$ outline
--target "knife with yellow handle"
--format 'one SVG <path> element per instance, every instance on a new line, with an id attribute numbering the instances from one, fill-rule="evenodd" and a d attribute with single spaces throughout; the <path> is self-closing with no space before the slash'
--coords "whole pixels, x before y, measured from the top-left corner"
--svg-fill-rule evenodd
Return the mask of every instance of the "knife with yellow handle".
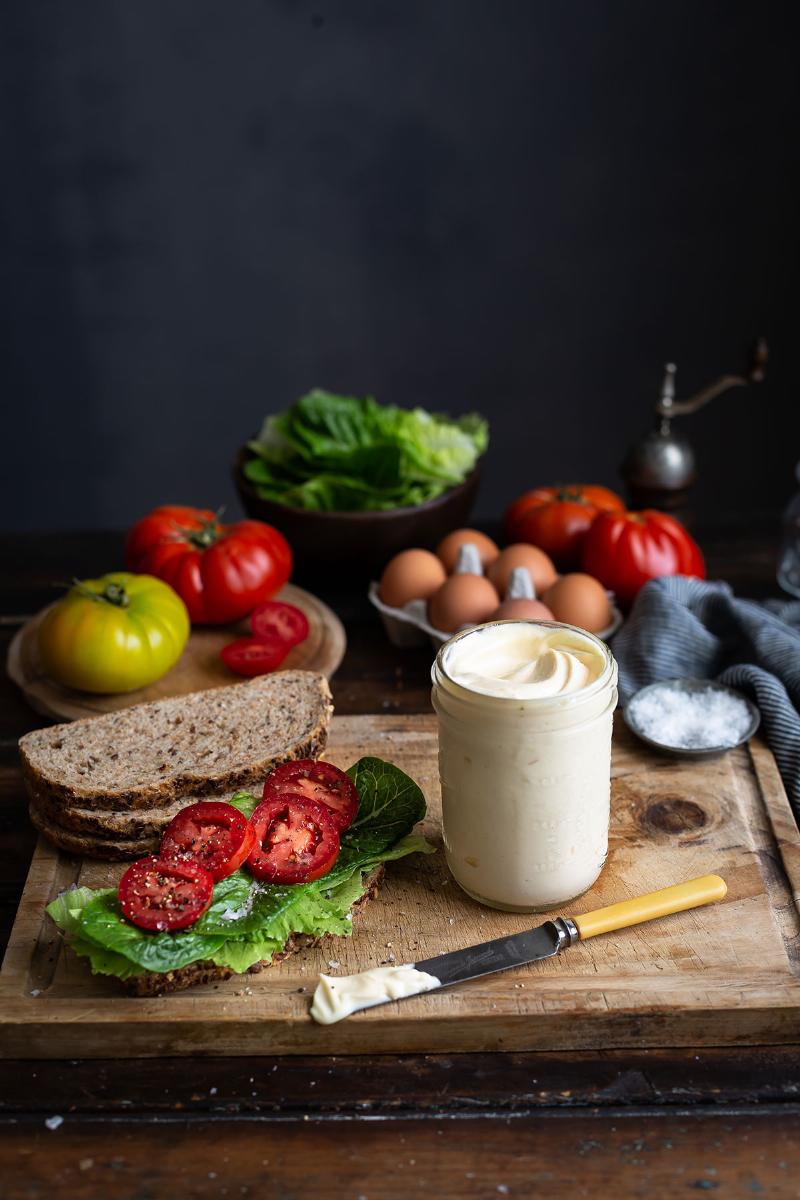
<path id="1" fill-rule="evenodd" d="M 416 963 L 380 967 L 351 976 L 333 977 L 322 975 L 313 998 L 311 1014 L 320 1023 L 332 1023 L 361 1009 L 460 983 L 489 974 L 553 957 L 576 942 L 705 905 L 723 899 L 728 891 L 725 881 L 717 875 L 707 875 L 574 917 L 559 917 L 547 921 L 537 928 L 444 954 Z"/>

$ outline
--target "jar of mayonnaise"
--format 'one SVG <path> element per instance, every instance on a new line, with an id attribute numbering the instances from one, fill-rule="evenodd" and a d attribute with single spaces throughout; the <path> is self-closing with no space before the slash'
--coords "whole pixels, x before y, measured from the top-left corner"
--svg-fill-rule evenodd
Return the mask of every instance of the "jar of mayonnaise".
<path id="1" fill-rule="evenodd" d="M 432 669 L 433 705 L 438 717 L 444 844 L 448 865 L 457 882 L 471 897 L 491 907 L 520 912 L 547 910 L 570 901 L 588 889 L 599 876 L 607 856 L 610 803 L 610 762 L 613 713 L 617 703 L 617 666 L 607 646 L 594 636 L 567 624 L 525 621 L 498 621 L 465 630 L 442 645 Z"/>

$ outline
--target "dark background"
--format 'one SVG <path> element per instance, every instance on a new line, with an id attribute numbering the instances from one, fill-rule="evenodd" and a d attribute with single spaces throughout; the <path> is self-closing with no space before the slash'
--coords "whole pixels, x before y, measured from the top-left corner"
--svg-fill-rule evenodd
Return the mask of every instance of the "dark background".
<path id="1" fill-rule="evenodd" d="M 679 396 L 741 363 L 751 337 L 764 332 L 773 348 L 769 379 L 758 391 L 735 392 L 682 425 L 697 446 L 702 478 L 695 495 L 700 514 L 778 510 L 790 496 L 800 440 L 796 329 L 800 99 L 792 4 L 586 0 L 565 4 L 527 0 L 262 0 L 22 0 L 4 5 L 0 16 L 2 357 L 5 450 L 3 519 L 9 528 L 122 526 L 159 501 L 236 506 L 228 467 L 237 446 L 263 419 L 315 384 L 453 412 L 478 408 L 491 418 L 493 436 L 478 515 L 494 515 L 524 487 L 573 477 L 613 484 L 626 444 L 647 426 L 665 359 L 677 360 Z"/>

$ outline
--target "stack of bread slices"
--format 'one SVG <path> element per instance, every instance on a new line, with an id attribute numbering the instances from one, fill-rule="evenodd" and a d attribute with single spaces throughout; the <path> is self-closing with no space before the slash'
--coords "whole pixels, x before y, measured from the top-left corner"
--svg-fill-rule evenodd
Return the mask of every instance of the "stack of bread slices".
<path id="1" fill-rule="evenodd" d="M 35 731 L 21 738 L 20 751 L 32 822 L 51 842 L 67 853 L 107 860 L 131 860 L 156 851 L 164 828 L 181 809 L 200 799 L 226 799 L 239 789 L 251 789 L 259 796 L 266 774 L 281 762 L 319 755 L 325 747 L 332 708 L 328 683 L 322 675 L 306 671 L 285 671 L 246 682 L 135 706 L 114 713 Z"/>

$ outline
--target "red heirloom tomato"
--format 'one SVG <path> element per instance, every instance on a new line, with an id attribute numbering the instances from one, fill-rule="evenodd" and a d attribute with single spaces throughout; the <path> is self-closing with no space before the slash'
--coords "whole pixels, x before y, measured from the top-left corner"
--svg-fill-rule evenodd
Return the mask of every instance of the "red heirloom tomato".
<path id="1" fill-rule="evenodd" d="M 331 764 L 311 759 L 305 759 L 284 763 L 273 770 L 266 779 L 263 792 L 264 800 L 286 793 L 306 796 L 325 805 L 329 810 L 330 815 L 340 833 L 350 826 L 356 816 L 359 801 L 357 789 L 347 774 Z"/>
<path id="2" fill-rule="evenodd" d="M 203 867 L 216 882 L 227 877 L 242 865 L 255 844 L 255 832 L 248 819 L 232 805 L 222 802 L 210 801 L 196 803 L 181 810 L 168 825 L 163 835 L 159 853 L 161 858 L 181 862 L 191 861 Z"/>
<path id="3" fill-rule="evenodd" d="M 571 485 L 538 488 L 523 494 L 507 509 L 504 520 L 504 532 L 508 543 L 528 542 L 545 551 L 563 572 L 578 567 L 582 541 L 597 515 L 604 511 L 625 511 L 622 499 L 609 489 L 598 485 L 569 484 Z"/>
<path id="4" fill-rule="evenodd" d="M 584 570 L 595 577 L 607 588 L 614 592 L 621 606 L 629 606 L 642 586 L 651 578 L 667 575 L 687 575 L 705 579 L 705 565 L 700 548 L 680 522 L 669 515 L 656 510 L 644 510 L 640 512 L 605 513 L 597 517 L 583 544 L 582 561 Z"/>
<path id="5" fill-rule="evenodd" d="M 326 806 L 304 795 L 287 793 L 265 799 L 256 807 L 251 818 L 256 837 L 256 843 L 247 860 L 252 875 L 269 883 L 290 884 L 310 882 L 324 875 L 334 863 L 340 848 L 339 834 Z"/>
<path id="6" fill-rule="evenodd" d="M 179 506 L 163 506 L 154 510 L 132 527 L 127 538 L 126 560 L 131 569 L 155 575 L 171 585 L 186 604 L 192 624 L 218 624 L 234 622 L 248 615 L 256 606 L 273 596 L 288 580 L 292 567 L 292 555 L 288 542 L 278 530 L 262 522 L 246 520 L 223 526 L 211 511 Z"/>
<path id="7" fill-rule="evenodd" d="M 195 923 L 210 905 L 213 892 L 213 878 L 203 867 L 191 862 L 173 862 L 153 856 L 144 858 L 132 864 L 122 876 L 118 889 L 118 897 L 123 916 L 142 929 L 160 932 L 184 928 Z"/>

